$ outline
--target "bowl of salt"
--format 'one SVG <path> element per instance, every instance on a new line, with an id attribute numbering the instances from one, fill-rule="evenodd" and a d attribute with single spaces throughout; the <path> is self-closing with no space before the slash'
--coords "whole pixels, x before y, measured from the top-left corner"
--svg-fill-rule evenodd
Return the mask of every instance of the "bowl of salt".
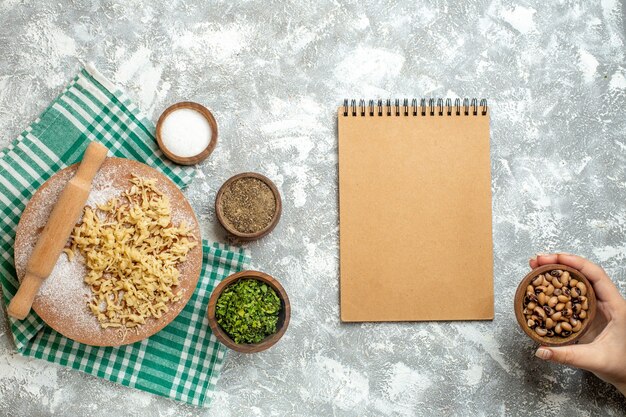
<path id="1" fill-rule="evenodd" d="M 195 102 L 178 102 L 167 108 L 160 116 L 156 128 L 156 137 L 159 148 L 167 158 L 180 165 L 194 165 L 206 159 L 216 147 L 218 132 L 216 120 L 207 108 Z"/>

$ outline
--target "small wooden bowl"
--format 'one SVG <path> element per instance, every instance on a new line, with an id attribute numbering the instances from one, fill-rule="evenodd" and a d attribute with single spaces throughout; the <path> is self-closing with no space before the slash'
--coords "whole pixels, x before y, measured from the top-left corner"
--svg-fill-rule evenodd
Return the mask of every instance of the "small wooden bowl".
<path id="1" fill-rule="evenodd" d="M 287 329 L 290 320 L 291 310 L 289 299 L 282 285 L 275 279 L 267 274 L 257 271 L 246 270 L 232 275 L 223 280 L 214 290 L 209 300 L 208 307 L 208 318 L 210 327 L 218 340 L 229 348 L 242 353 L 254 353 L 263 351 L 274 345 L 283 335 Z M 216 304 L 222 292 L 231 284 L 242 279 L 254 279 L 265 283 L 275 290 L 281 301 L 281 308 L 277 325 L 277 332 L 267 337 L 262 341 L 254 344 L 236 344 L 230 337 L 219 325 L 215 316 L 216 312 Z"/>
<path id="2" fill-rule="evenodd" d="M 258 239 L 267 235 L 275 228 L 279 221 L 282 211 L 282 203 L 279 191 L 273 182 L 269 179 L 261 174 L 250 172 L 246 172 L 234 176 L 228 179 L 220 188 L 216 196 L 215 203 L 215 209 L 218 220 L 224 229 L 232 235 L 237 237 L 242 240 L 248 241 Z M 276 210 L 274 215 L 270 224 L 260 231 L 252 233 L 242 233 L 235 229 L 227 220 L 223 212 L 222 205 L 223 193 L 234 181 L 244 177 L 255 178 L 264 182 L 271 189 L 276 201 Z"/>
<path id="3" fill-rule="evenodd" d="M 560 346 L 578 343 L 578 340 L 586 333 L 594 319 L 596 314 L 596 296 L 591 282 L 579 271 L 566 265 L 558 264 L 549 264 L 534 269 L 527 274 L 518 286 L 514 300 L 514 306 L 516 318 L 523 331 L 534 341 L 542 345 L 549 346 Z M 523 313 L 524 308 L 523 301 L 526 293 L 526 289 L 535 277 L 548 271 L 557 270 L 569 271 L 571 276 L 579 281 L 584 282 L 587 287 L 587 296 L 589 304 L 588 315 L 580 331 L 565 338 L 558 336 L 551 337 L 545 336 L 540 336 L 527 326 L 526 319 Z"/>
<path id="4" fill-rule="evenodd" d="M 158 120 L 156 127 L 156 138 L 158 146 L 167 158 L 180 165 L 194 165 L 206 159 L 213 151 L 217 143 L 218 131 L 217 123 L 211 112 L 205 107 L 200 104 L 193 102 L 178 102 L 167 108 L 161 115 Z M 199 154 L 189 157 L 181 157 L 174 154 L 167 149 L 162 142 L 161 133 L 162 124 L 167 116 L 174 111 L 183 108 L 192 109 L 202 114 L 206 119 L 210 125 L 212 134 L 210 142 L 206 149 Z"/>

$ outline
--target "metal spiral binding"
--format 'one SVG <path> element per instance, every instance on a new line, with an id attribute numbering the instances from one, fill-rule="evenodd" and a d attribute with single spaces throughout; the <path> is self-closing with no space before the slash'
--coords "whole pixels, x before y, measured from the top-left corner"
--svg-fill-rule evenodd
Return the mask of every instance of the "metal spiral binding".
<path id="1" fill-rule="evenodd" d="M 398 99 L 386 99 L 368 100 L 366 106 L 366 100 L 360 98 L 357 105 L 357 99 L 344 99 L 344 106 L 343 116 L 347 117 L 350 115 L 354 117 L 358 116 L 365 117 L 367 113 L 371 117 L 376 115 L 380 117 L 385 116 L 389 117 L 393 115 L 397 117 L 402 116 L 443 116 L 476 116 L 480 115 L 485 116 L 488 111 L 488 106 L 486 98 L 479 101 L 475 98 L 464 98 L 462 104 L 460 98 L 454 99 L 454 105 L 451 98 L 446 98 L 444 103 L 444 98 L 421 98 L 418 106 L 418 99 L 413 98 L 409 106 L 409 98 L 404 98 L 402 102 Z"/>

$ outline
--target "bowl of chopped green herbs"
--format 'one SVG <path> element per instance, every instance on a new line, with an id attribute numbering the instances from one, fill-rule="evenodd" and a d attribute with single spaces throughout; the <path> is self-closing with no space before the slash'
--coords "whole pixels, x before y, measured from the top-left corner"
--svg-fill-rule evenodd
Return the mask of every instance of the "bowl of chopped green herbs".
<path id="1" fill-rule="evenodd" d="M 262 272 L 256 271 L 242 271 L 226 278 L 217 286 L 211 295 L 208 306 L 208 316 L 210 327 L 219 341 L 231 349 L 245 353 L 253 353 L 263 351 L 274 345 L 283 335 L 287 329 L 290 318 L 290 305 L 288 297 L 282 285 L 274 278 Z"/>

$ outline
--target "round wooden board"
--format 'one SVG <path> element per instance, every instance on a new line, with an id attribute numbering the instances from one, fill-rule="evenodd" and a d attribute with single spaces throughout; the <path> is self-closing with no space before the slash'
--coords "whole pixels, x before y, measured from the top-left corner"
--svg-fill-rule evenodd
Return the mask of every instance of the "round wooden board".
<path id="1" fill-rule="evenodd" d="M 191 228 L 199 244 L 191 250 L 186 261 L 178 266 L 181 273 L 179 288 L 182 292 L 182 299 L 169 305 L 170 310 L 157 319 L 151 318 L 146 320 L 146 324 L 125 332 L 115 328 L 102 329 L 96 319 L 86 305 L 92 291 L 84 281 L 86 272 L 81 255 L 76 256 L 71 263 L 66 254 L 62 253 L 52 273 L 44 282 L 33 304 L 33 309 L 50 327 L 67 337 L 81 343 L 97 346 L 116 346 L 133 343 L 146 338 L 158 332 L 173 320 L 181 312 L 195 290 L 200 274 L 202 262 L 202 250 L 199 224 L 193 210 L 177 186 L 163 174 L 144 164 L 131 160 L 116 158 L 107 158 L 95 178 L 89 198 L 86 205 L 92 206 L 106 202 L 130 187 L 129 180 L 133 174 L 145 178 L 153 178 L 157 180 L 157 188 L 169 198 L 172 209 L 172 222 L 177 225 L 184 220 Z M 73 165 L 60 171 L 43 184 L 30 200 L 23 213 L 17 228 L 14 251 L 16 272 L 21 282 L 28 259 L 41 232 L 60 193 L 77 169 L 77 165 Z"/>

